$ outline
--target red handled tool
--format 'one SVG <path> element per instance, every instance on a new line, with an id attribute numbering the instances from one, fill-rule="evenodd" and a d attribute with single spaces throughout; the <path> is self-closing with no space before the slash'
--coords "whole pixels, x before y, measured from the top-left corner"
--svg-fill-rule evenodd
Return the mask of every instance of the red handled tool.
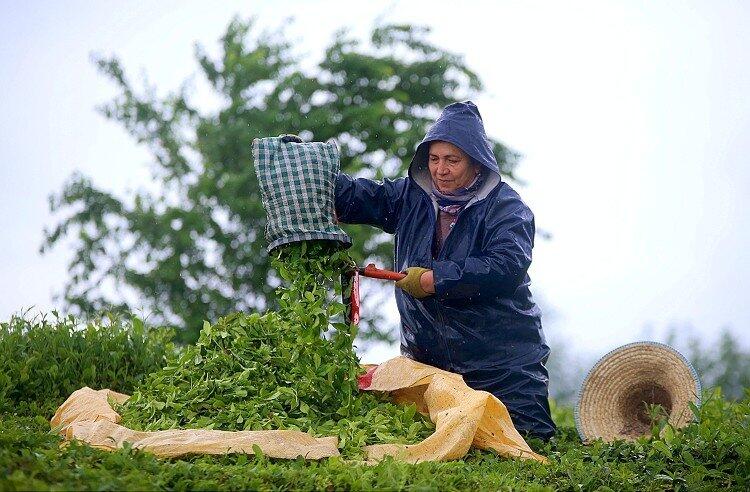
<path id="1" fill-rule="evenodd" d="M 408 276 L 404 273 L 403 273 L 382 269 L 377 268 L 374 264 L 370 263 L 366 267 L 362 268 L 358 268 L 359 274 L 367 277 L 388 280 L 397 281 L 402 279 Z"/>
<path id="2" fill-rule="evenodd" d="M 405 278 L 407 274 L 378 268 L 372 263 L 363 268 L 359 267 L 342 274 L 343 295 L 342 295 L 344 304 L 348 306 L 348 315 L 349 319 L 352 324 L 358 324 L 360 319 L 360 310 L 359 279 L 360 275 L 367 277 L 386 280 L 397 281 Z"/>

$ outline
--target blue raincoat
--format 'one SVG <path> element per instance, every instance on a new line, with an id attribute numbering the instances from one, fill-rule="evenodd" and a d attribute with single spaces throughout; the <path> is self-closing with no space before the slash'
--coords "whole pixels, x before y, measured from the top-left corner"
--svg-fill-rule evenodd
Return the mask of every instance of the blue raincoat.
<path id="1" fill-rule="evenodd" d="M 555 431 L 548 404 L 548 374 L 544 365 L 550 352 L 543 334 L 539 309 L 532 299 L 528 272 L 535 233 L 534 216 L 516 192 L 502 180 L 477 107 L 470 101 L 448 105 L 417 148 L 409 168 L 408 177 L 380 182 L 339 174 L 336 182 L 335 205 L 338 218 L 343 223 L 369 224 L 395 235 L 395 269 L 402 271 L 409 267 L 418 266 L 433 270 L 436 294 L 423 299 L 417 299 L 397 288 L 396 299 L 401 318 L 401 352 L 413 359 L 442 369 L 461 374 L 470 387 L 492 393 L 506 405 L 518 430 L 547 440 Z M 459 214 L 455 224 L 434 258 L 433 251 L 438 207 L 430 192 L 431 179 L 427 164 L 429 143 L 438 140 L 453 143 L 489 171 L 481 189 Z"/>

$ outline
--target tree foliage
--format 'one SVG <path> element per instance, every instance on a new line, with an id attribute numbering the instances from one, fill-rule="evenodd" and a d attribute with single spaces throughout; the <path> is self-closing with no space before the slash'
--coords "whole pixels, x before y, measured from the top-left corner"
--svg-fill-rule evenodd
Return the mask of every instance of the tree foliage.
<path id="1" fill-rule="evenodd" d="M 667 343 L 676 347 L 688 358 L 698 374 L 704 388 L 720 388 L 725 398 L 732 400 L 739 400 L 747 396 L 750 389 L 750 352 L 729 328 L 722 329 L 717 339 L 711 344 L 706 343 L 705 337 L 697 336 L 684 337 L 685 327 L 681 332 L 676 328 L 672 328 L 667 335 Z"/>
<path id="2" fill-rule="evenodd" d="M 267 308 L 278 282 L 270 266 L 263 234 L 265 216 L 250 153 L 252 138 L 295 132 L 307 140 L 336 139 L 340 148 L 343 172 L 379 179 L 403 174 L 415 147 L 443 105 L 481 93 L 481 81 L 460 57 L 428 42 L 429 29 L 404 25 L 386 25 L 373 28 L 367 47 L 339 31 L 314 69 L 304 69 L 294 49 L 281 32 L 257 32 L 253 22 L 233 18 L 221 40 L 220 59 L 212 59 L 199 44 L 195 49 L 200 71 L 221 101 L 220 107 L 206 112 L 192 103 L 186 84 L 162 99 L 151 88 L 139 93 L 127 78 L 117 57 L 94 59 L 97 66 L 119 89 L 118 97 L 97 109 L 108 119 L 120 123 L 138 143 L 147 145 L 154 157 L 153 172 L 159 191 L 137 190 L 122 198 L 95 186 L 88 177 L 75 173 L 60 192 L 50 197 L 50 208 L 64 215 L 57 225 L 44 233 L 43 252 L 67 238 L 73 239 L 76 249 L 69 266 L 70 277 L 61 296 L 69 309 L 84 313 L 108 309 L 145 309 L 152 321 L 181 328 L 185 340 L 194 340 L 204 319 L 214 320 L 231 312 Z M 358 261 L 373 260 L 388 266 L 393 246 L 390 237 L 368 227 L 346 226 L 355 243 L 350 254 Z M 492 143 L 503 173 L 511 177 L 518 156 L 496 140 Z M 107 282 L 138 297 L 137 303 L 104 293 L 100 286 Z M 365 335 L 388 338 L 388 333 L 365 324 Z"/>

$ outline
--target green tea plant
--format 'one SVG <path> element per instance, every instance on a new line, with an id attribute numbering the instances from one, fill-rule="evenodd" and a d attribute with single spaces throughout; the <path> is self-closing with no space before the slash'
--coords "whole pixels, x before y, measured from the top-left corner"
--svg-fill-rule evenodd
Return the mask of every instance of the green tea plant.
<path id="1" fill-rule="evenodd" d="M 83 322 L 71 316 L 64 317 L 55 312 L 50 315 L 39 315 L 30 319 L 24 316 L 13 316 L 9 321 L 0 323 L 0 412 L 12 412 L 31 415 L 51 415 L 72 392 L 86 385 L 96 389 L 109 388 L 123 392 L 130 392 L 149 374 L 164 366 L 167 354 L 173 353 L 175 349 L 171 342 L 175 332 L 168 329 L 148 329 L 140 318 L 108 314 Z"/>
<path id="2" fill-rule="evenodd" d="M 740 402 L 729 402 L 717 395 L 705 395 L 703 406 L 694 409 L 696 421 L 684 429 L 632 442 L 617 441 L 612 443 L 597 441 L 583 446 L 572 424 L 572 408 L 557 407 L 555 413 L 559 427 L 557 435 L 549 443 L 531 442 L 532 447 L 549 458 L 548 464 L 500 458 L 493 453 L 473 450 L 463 459 L 449 462 L 425 462 L 414 465 L 387 459 L 374 466 L 366 466 L 337 458 L 316 461 L 296 460 L 276 460 L 259 455 L 194 456 L 168 460 L 128 448 L 109 453 L 74 441 L 60 447 L 60 437 L 49 432 L 49 422 L 44 418 L 0 414 L 0 490 L 437 490 L 442 491 L 461 490 L 635 490 L 639 491 L 750 490 L 750 393 Z"/>
<path id="3" fill-rule="evenodd" d="M 357 327 L 344 321 L 345 306 L 339 300 L 342 286 L 337 281 L 342 271 L 352 266 L 349 256 L 325 243 L 298 243 L 282 248 L 273 259 L 273 266 L 284 281 L 278 292 L 279 306 L 277 311 L 250 314 L 236 313 L 220 318 L 215 324 L 205 323 L 196 345 L 188 347 L 181 355 L 170 360 L 165 368 L 151 375 L 121 408 L 124 424 L 138 429 L 151 430 L 188 427 L 236 430 L 297 429 L 319 436 L 337 435 L 346 456 L 357 456 L 362 445 L 374 443 L 413 442 L 426 437 L 435 429 L 430 421 L 416 412 L 415 406 L 398 406 L 374 394 L 358 392 L 357 378 L 363 371 L 352 346 Z"/>

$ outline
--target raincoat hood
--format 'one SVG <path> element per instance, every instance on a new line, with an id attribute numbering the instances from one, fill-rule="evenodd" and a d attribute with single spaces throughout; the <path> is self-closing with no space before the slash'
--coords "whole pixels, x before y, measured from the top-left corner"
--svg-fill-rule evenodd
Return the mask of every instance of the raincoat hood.
<path id="1" fill-rule="evenodd" d="M 471 101 L 451 103 L 445 107 L 436 121 L 430 128 L 422 141 L 417 147 L 409 168 L 409 176 L 423 189 L 429 194 L 431 178 L 428 167 L 428 156 L 430 143 L 436 141 L 443 141 L 451 143 L 459 148 L 476 162 L 483 166 L 483 172 L 487 177 L 483 186 L 479 191 L 475 200 L 483 199 L 494 188 L 500 183 L 501 179 L 498 165 L 485 131 L 482 118 L 476 105 Z"/>

